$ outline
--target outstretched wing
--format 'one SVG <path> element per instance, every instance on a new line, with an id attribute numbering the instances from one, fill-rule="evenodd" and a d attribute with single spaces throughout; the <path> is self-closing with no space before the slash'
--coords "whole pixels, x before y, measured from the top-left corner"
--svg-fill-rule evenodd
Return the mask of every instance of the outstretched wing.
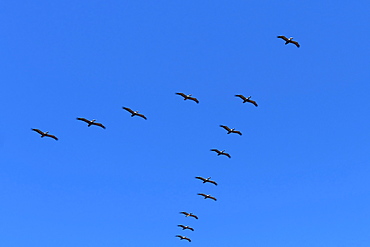
<path id="1" fill-rule="evenodd" d="M 221 153 L 224 155 L 230 158 L 231 158 L 230 154 L 226 153 Z"/>
<path id="2" fill-rule="evenodd" d="M 194 178 L 199 179 L 203 181 L 206 181 L 206 179 L 202 177 L 196 177 Z"/>
<path id="3" fill-rule="evenodd" d="M 44 134 L 41 130 L 37 129 L 31 129 L 34 131 L 42 135 Z"/>
<path id="4" fill-rule="evenodd" d="M 199 103 L 199 100 L 196 98 L 192 97 L 188 97 L 188 99 L 195 101 L 197 103 Z"/>
<path id="5" fill-rule="evenodd" d="M 245 96 L 241 95 L 235 95 L 235 97 L 239 97 L 240 98 L 244 101 L 247 100 Z"/>
<path id="6" fill-rule="evenodd" d="M 176 94 L 181 96 L 185 98 L 188 97 L 183 93 L 176 93 Z"/>
<path id="7" fill-rule="evenodd" d="M 84 118 L 75 118 L 78 120 L 85 121 L 83 122 L 90 123 L 90 121 Z"/>
<path id="8" fill-rule="evenodd" d="M 232 132 L 240 135 L 241 135 L 243 134 L 239 131 L 234 131 Z"/>
<path id="9" fill-rule="evenodd" d="M 181 214 L 188 215 L 188 213 L 186 212 L 180 212 Z"/>
<path id="10" fill-rule="evenodd" d="M 290 40 L 286 37 L 284 36 L 277 36 L 277 38 L 280 38 L 286 41 Z"/>
<path id="11" fill-rule="evenodd" d="M 202 196 L 207 197 L 207 195 L 202 193 L 198 193 L 197 195 L 201 195 Z"/>
<path id="12" fill-rule="evenodd" d="M 131 113 L 132 114 L 134 114 L 134 111 L 131 109 L 127 107 L 122 107 L 123 109 Z"/>
<path id="13" fill-rule="evenodd" d="M 191 214 L 190 216 L 195 218 L 197 219 L 199 218 L 195 215 Z"/>
<path id="14" fill-rule="evenodd" d="M 228 126 L 220 125 L 220 127 L 221 127 L 228 131 L 232 131 L 231 130 Z"/>
<path id="15" fill-rule="evenodd" d="M 56 140 L 57 140 L 59 139 L 55 136 L 53 135 L 47 134 L 44 136 L 50 137 Z"/>
<path id="16" fill-rule="evenodd" d="M 218 184 L 214 181 L 210 180 L 207 182 L 209 182 L 217 186 Z"/>
<path id="17" fill-rule="evenodd" d="M 214 197 L 210 196 L 208 198 L 212 199 L 216 201 L 218 200 Z"/>
<path id="18" fill-rule="evenodd" d="M 190 227 L 188 227 L 186 228 L 192 231 L 194 231 L 194 229 Z"/>
<path id="19" fill-rule="evenodd" d="M 107 129 L 106 128 L 103 124 L 99 123 L 93 123 L 91 124 L 96 125 L 103 128 L 103 129 Z"/>
<path id="20" fill-rule="evenodd" d="M 247 101 L 251 103 L 257 107 L 258 105 L 256 102 L 256 101 L 248 99 Z"/>
<path id="21" fill-rule="evenodd" d="M 146 121 L 147 119 L 143 114 L 139 114 L 137 113 L 136 115 L 145 119 Z"/>
<path id="22" fill-rule="evenodd" d="M 213 151 L 219 154 L 220 153 L 222 153 L 217 149 L 212 149 L 209 151 Z"/>
<path id="23" fill-rule="evenodd" d="M 183 239 L 183 236 L 179 235 L 176 235 L 176 237 L 180 237 L 178 238 Z"/>
<path id="24" fill-rule="evenodd" d="M 291 41 L 289 42 L 294 44 L 299 48 L 300 47 L 299 43 L 296 41 Z"/>
<path id="25" fill-rule="evenodd" d="M 178 225 L 178 227 L 182 227 L 183 229 L 183 231 L 186 227 L 183 225 Z"/>
<path id="26" fill-rule="evenodd" d="M 185 239 L 189 241 L 190 243 L 191 241 L 191 239 L 187 237 L 182 238 Z"/>

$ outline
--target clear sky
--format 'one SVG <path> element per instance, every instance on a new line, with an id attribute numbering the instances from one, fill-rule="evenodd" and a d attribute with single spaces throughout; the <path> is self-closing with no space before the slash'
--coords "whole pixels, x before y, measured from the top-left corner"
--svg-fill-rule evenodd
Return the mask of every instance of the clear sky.
<path id="1" fill-rule="evenodd" d="M 102 247 L 190 246 L 319 247 L 368 247 L 370 243 L 370 190 L 369 79 L 370 1 L 354 1 L 271 1 L 193 1 L 98 0 L 22 1 L 13 0 L 0 2 L 0 81 L 1 130 L 0 135 L 0 246 L 13 247 Z M 104 129 L 77 121 L 76 117 L 96 119 L 108 128 Z M 301 45 L 300 49 L 275 37 L 279 35 L 293 36 Z M 260 105 L 243 104 L 234 94 L 250 95 Z M 59 139 L 42 138 L 30 128 L 37 128 L 55 134 Z M 146 115 L 148 120 L 130 116 L 121 106 L 129 107 Z M 242 132 L 244 136 L 228 135 L 219 124 L 227 125 Z M 192 94 L 201 102 L 183 101 L 175 92 Z M 211 177 L 220 185 L 202 184 L 195 176 Z M 224 149 L 232 155 L 232 159 L 210 152 L 211 148 Z M 216 196 L 218 201 L 204 200 L 196 193 L 206 193 Z M 184 217 L 179 211 L 187 211 L 198 215 L 199 220 Z M 179 233 L 193 239 L 192 244 L 174 237 Z M 178 229 L 177 223 L 194 227 L 194 232 Z"/>

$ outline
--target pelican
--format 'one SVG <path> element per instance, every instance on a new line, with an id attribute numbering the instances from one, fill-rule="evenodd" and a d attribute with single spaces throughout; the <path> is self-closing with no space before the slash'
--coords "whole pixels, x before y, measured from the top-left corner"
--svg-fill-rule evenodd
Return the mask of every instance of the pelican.
<path id="1" fill-rule="evenodd" d="M 218 156 L 220 155 L 224 155 L 230 158 L 231 158 L 230 154 L 226 153 L 225 154 L 225 150 L 220 151 L 217 149 L 213 149 L 209 150 L 212 151 L 216 152 Z"/>
<path id="2" fill-rule="evenodd" d="M 176 93 L 176 94 L 181 96 L 185 99 L 183 100 L 187 100 L 187 99 L 195 101 L 197 103 L 199 103 L 199 100 L 197 98 L 193 97 L 192 96 L 191 98 L 192 94 L 185 95 L 184 93 Z"/>
<path id="3" fill-rule="evenodd" d="M 184 239 L 190 242 L 191 242 L 191 239 L 185 236 L 177 235 L 175 236 L 180 238 L 180 240 L 184 240 Z"/>
<path id="4" fill-rule="evenodd" d="M 47 133 L 49 133 L 49 131 L 43 132 L 41 130 L 37 129 L 31 129 L 34 131 L 40 134 L 42 139 L 43 137 L 47 136 L 45 137 L 50 137 L 56 140 L 57 140 L 59 139 L 55 136 Z"/>
<path id="5" fill-rule="evenodd" d="M 216 198 L 211 196 L 210 194 L 198 193 L 198 195 L 200 195 L 204 197 L 204 199 L 205 199 L 209 198 L 215 200 L 213 201 L 217 201 L 217 199 Z"/>
<path id="6" fill-rule="evenodd" d="M 235 95 L 235 96 L 241 98 L 243 100 L 243 104 L 244 103 L 248 102 L 251 103 L 257 107 L 259 105 L 256 103 L 257 102 L 250 99 L 252 97 L 250 96 L 246 98 L 245 96 L 241 95 Z"/>
<path id="7" fill-rule="evenodd" d="M 188 216 L 193 217 L 196 219 L 197 219 L 199 218 L 195 215 L 191 213 L 184 212 L 180 212 L 180 213 L 185 215 L 185 217 L 190 217 Z"/>
<path id="8" fill-rule="evenodd" d="M 131 117 L 136 116 L 134 115 L 144 118 L 146 121 L 147 119 L 143 114 L 139 114 L 139 111 L 134 111 L 131 109 L 126 107 L 122 107 L 123 109 L 131 113 Z"/>
<path id="9" fill-rule="evenodd" d="M 203 183 L 207 183 L 207 182 L 215 184 L 217 187 L 217 183 L 214 181 L 210 180 L 211 178 L 212 177 L 208 177 L 207 179 L 199 176 L 194 178 L 199 179 L 203 181 Z"/>
<path id="10" fill-rule="evenodd" d="M 180 225 L 178 225 L 178 227 L 182 227 L 182 230 L 188 229 L 192 231 L 194 231 L 194 229 L 188 226 Z"/>
<path id="11" fill-rule="evenodd" d="M 291 37 L 288 39 L 287 37 L 283 36 L 277 36 L 277 38 L 280 38 L 284 40 L 285 41 L 285 45 L 289 44 L 290 43 L 294 44 L 295 45 L 299 48 L 300 46 L 298 42 L 297 41 L 293 41 L 293 37 Z"/>
<path id="12" fill-rule="evenodd" d="M 223 125 L 220 125 L 220 127 L 221 127 L 228 131 L 228 133 L 226 134 L 235 133 L 241 135 L 243 134 L 239 131 L 236 131 L 235 128 L 231 129 L 227 126 Z"/>
<path id="13" fill-rule="evenodd" d="M 96 123 L 95 121 L 96 121 L 95 119 L 91 120 L 88 120 L 84 118 L 77 118 L 77 120 L 80 120 L 86 122 L 88 125 L 89 128 L 91 125 L 95 125 L 104 128 L 102 129 L 106 129 L 106 127 L 104 125 L 100 123 Z"/>

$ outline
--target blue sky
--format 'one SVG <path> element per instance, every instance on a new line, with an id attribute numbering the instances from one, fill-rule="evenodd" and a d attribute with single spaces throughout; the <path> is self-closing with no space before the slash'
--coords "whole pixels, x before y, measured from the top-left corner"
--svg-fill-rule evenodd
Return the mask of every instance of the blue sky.
<path id="1" fill-rule="evenodd" d="M 14 1 L 0 2 L 1 120 L 0 145 L 1 245 L 9 247 L 120 246 L 194 246 L 323 247 L 370 246 L 369 141 L 369 48 L 369 1 L 143 1 Z M 107 126 L 106 130 L 77 121 L 76 117 L 95 119 Z M 276 35 L 292 36 L 301 44 L 301 48 L 284 44 Z M 260 105 L 243 104 L 234 94 L 251 95 Z M 38 128 L 56 135 L 59 141 L 41 137 L 30 128 Z M 227 125 L 243 132 L 243 136 L 227 135 L 219 124 Z M 129 107 L 146 115 L 148 120 L 130 116 L 121 106 Z M 199 99 L 199 104 L 182 100 L 175 92 L 191 94 Z M 194 176 L 212 177 L 220 185 L 202 184 Z M 225 149 L 233 158 L 218 157 L 210 148 Z M 217 197 L 219 201 L 203 200 L 197 193 L 208 193 Z M 180 215 L 179 211 L 188 211 L 200 216 L 198 220 Z M 178 233 L 192 238 L 192 244 L 175 238 Z M 182 231 L 176 224 L 191 225 L 195 232 Z"/>

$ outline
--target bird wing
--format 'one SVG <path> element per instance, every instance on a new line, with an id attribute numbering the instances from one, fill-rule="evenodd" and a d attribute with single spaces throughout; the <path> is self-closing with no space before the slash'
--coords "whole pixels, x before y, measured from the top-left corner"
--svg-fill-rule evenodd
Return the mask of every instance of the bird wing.
<path id="1" fill-rule="evenodd" d="M 214 197 L 210 196 L 208 198 L 212 199 L 216 201 L 218 200 Z"/>
<path id="2" fill-rule="evenodd" d="M 221 153 L 224 155 L 230 158 L 231 158 L 230 154 L 226 153 Z"/>
<path id="3" fill-rule="evenodd" d="M 134 111 L 131 109 L 127 107 L 122 107 L 123 109 L 131 113 L 132 114 L 134 114 Z"/>
<path id="4" fill-rule="evenodd" d="M 192 231 L 194 231 L 194 229 L 190 227 L 188 227 L 186 228 Z"/>
<path id="5" fill-rule="evenodd" d="M 207 197 L 207 195 L 202 193 L 199 193 L 197 194 L 205 197 Z"/>
<path id="6" fill-rule="evenodd" d="M 180 212 L 181 214 L 188 215 L 188 213 L 186 212 Z"/>
<path id="7" fill-rule="evenodd" d="M 197 219 L 199 218 L 195 215 L 191 214 L 190 216 L 195 218 Z"/>
<path id="8" fill-rule="evenodd" d="M 233 131 L 233 133 L 237 133 L 237 134 L 241 135 L 243 134 L 239 131 Z"/>
<path id="9" fill-rule="evenodd" d="M 183 225 L 178 225 L 178 227 L 182 227 L 183 229 L 187 228 Z"/>
<path id="10" fill-rule="evenodd" d="M 183 93 L 176 93 L 176 94 L 181 96 L 185 98 L 188 97 Z"/>
<path id="11" fill-rule="evenodd" d="M 280 38 L 286 41 L 290 40 L 286 37 L 284 36 L 277 36 L 277 38 Z"/>
<path id="12" fill-rule="evenodd" d="M 83 122 L 90 123 L 90 121 L 84 118 L 75 118 L 78 120 L 85 121 Z"/>
<path id="13" fill-rule="evenodd" d="M 176 235 L 176 237 L 178 237 L 182 239 L 184 237 L 180 235 Z"/>
<path id="14" fill-rule="evenodd" d="M 215 184 L 217 186 L 218 185 L 215 181 L 209 180 L 209 182 Z"/>
<path id="15" fill-rule="evenodd" d="M 221 127 L 228 131 L 232 131 L 231 130 L 228 126 L 220 125 L 220 127 Z"/>
<path id="16" fill-rule="evenodd" d="M 257 107 L 259 105 L 255 102 L 257 101 L 252 100 L 248 99 L 250 100 L 246 100 L 251 103 Z"/>
<path id="17" fill-rule="evenodd" d="M 49 137 L 50 137 L 56 140 L 58 140 L 58 138 L 56 136 L 48 134 L 45 135 Z"/>
<path id="18" fill-rule="evenodd" d="M 197 103 L 199 103 L 199 100 L 198 99 L 193 97 L 189 97 L 189 99 L 195 101 Z"/>
<path id="19" fill-rule="evenodd" d="M 244 102 L 246 99 L 246 97 L 242 95 L 236 95 L 234 96 L 241 98 Z"/>
<path id="20" fill-rule="evenodd" d="M 196 177 L 194 178 L 199 179 L 203 181 L 206 181 L 206 179 L 202 177 Z"/>
<path id="21" fill-rule="evenodd" d="M 106 128 L 103 124 L 99 123 L 93 123 L 91 124 L 96 125 L 103 128 L 103 129 L 107 129 Z"/>
<path id="22" fill-rule="evenodd" d="M 190 243 L 191 241 L 191 239 L 187 237 L 182 238 L 185 239 L 189 241 Z"/>
<path id="23" fill-rule="evenodd" d="M 34 131 L 42 135 L 44 134 L 41 130 L 37 129 L 31 129 Z"/>
<path id="24" fill-rule="evenodd" d="M 294 44 L 299 48 L 300 46 L 298 42 L 296 41 L 289 41 Z"/>
<path id="25" fill-rule="evenodd" d="M 212 149 L 209 151 L 215 151 L 213 152 L 222 153 L 217 149 Z"/>
<path id="26" fill-rule="evenodd" d="M 142 114 L 136 114 L 136 115 L 141 117 L 145 119 L 146 120 L 148 119 Z"/>

